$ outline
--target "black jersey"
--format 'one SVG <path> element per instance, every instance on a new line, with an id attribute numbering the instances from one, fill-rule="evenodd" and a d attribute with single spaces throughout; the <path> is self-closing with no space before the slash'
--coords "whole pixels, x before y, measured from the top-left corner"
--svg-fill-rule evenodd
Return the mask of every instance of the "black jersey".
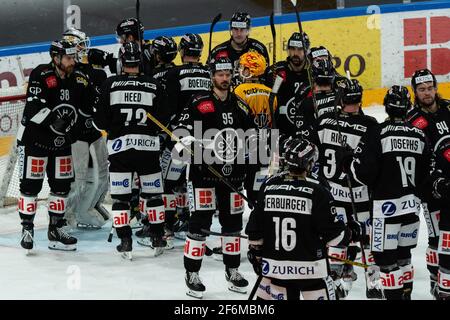
<path id="1" fill-rule="evenodd" d="M 335 104 L 336 95 L 334 91 L 330 90 L 331 91 L 322 91 L 315 93 L 316 109 L 317 113 L 317 117 L 319 117 L 326 113 L 330 113 L 335 112 L 334 104 Z M 311 102 L 307 102 L 309 103 L 313 103 L 313 101 L 312 96 L 306 98 Z"/>
<path id="2" fill-rule="evenodd" d="M 159 64 L 152 70 L 151 74 L 153 77 L 155 79 L 160 83 L 164 91 L 166 92 L 167 84 L 167 75 L 170 70 L 176 66 L 175 64 L 171 62 L 172 63 L 163 64 Z"/>
<path id="3" fill-rule="evenodd" d="M 242 50 L 237 50 L 231 46 L 231 39 L 218 45 L 212 49 L 211 54 L 209 60 L 215 59 L 223 57 L 226 57 L 230 59 L 235 68 L 237 68 L 239 61 L 240 56 L 245 53 L 253 51 L 261 54 L 265 59 L 267 64 L 269 64 L 269 57 L 267 49 L 264 44 L 257 40 L 249 37 L 246 43 Z"/>
<path id="4" fill-rule="evenodd" d="M 371 190 L 371 197 L 373 201 L 373 218 L 379 218 L 391 217 L 411 213 L 419 213 L 420 200 L 418 198 L 420 188 L 429 174 L 430 166 L 430 154 L 424 133 L 419 129 L 403 121 L 388 120 L 378 125 L 361 140 L 355 152 L 356 160 L 352 162 L 351 171 L 355 179 L 364 184 L 368 185 Z"/>
<path id="5" fill-rule="evenodd" d="M 320 175 L 329 181 L 333 196 L 336 201 L 347 202 L 351 200 L 348 183 L 344 171 L 336 164 L 336 152 L 341 148 L 344 142 L 354 150 L 360 142 L 361 138 L 376 127 L 377 121 L 372 117 L 360 114 L 349 114 L 342 111 L 337 112 L 339 127 L 339 131 L 336 122 L 335 113 L 326 113 L 317 120 L 317 126 L 315 130 L 317 137 L 314 141 L 318 144 L 319 153 Z M 367 187 L 359 183 L 352 184 L 355 202 L 365 202 L 369 200 Z"/>
<path id="6" fill-rule="evenodd" d="M 327 245 L 346 245 L 348 240 L 343 222 L 337 218 L 331 194 L 315 180 L 308 178 L 306 180 L 291 176 L 286 172 L 270 178 L 265 181 L 260 189 L 257 207 L 251 213 L 246 229 L 250 241 L 262 243 L 262 264 L 263 276 L 283 280 L 298 280 L 324 278 L 327 276 Z"/>
<path id="7" fill-rule="evenodd" d="M 443 139 L 450 134 L 450 100 L 439 99 L 437 102 L 439 107 L 437 111 L 433 113 L 429 112 L 422 108 L 416 105 L 408 114 L 408 121 L 414 126 L 422 130 L 423 130 L 429 141 L 430 146 L 432 149 L 436 145 Z"/>
<path id="8" fill-rule="evenodd" d="M 92 142 L 96 140 L 101 137 L 101 132 L 93 126 L 93 112 L 87 113 L 80 111 L 81 131 L 78 140 L 89 142 Z M 100 88 L 103 83 L 107 78 L 107 74 L 103 69 L 95 67 L 89 64 L 77 64 L 77 68 L 86 74 L 96 90 L 92 93 L 95 94 L 94 100 L 98 99 Z"/>
<path id="9" fill-rule="evenodd" d="M 288 61 L 281 61 L 272 66 L 267 68 L 264 77 L 265 85 L 271 88 L 273 87 L 274 75 L 283 77 L 283 81 L 278 91 L 277 97 L 279 106 L 275 113 L 275 115 L 280 132 L 290 135 L 294 132 L 299 131 L 300 122 L 307 123 L 309 124 L 314 118 L 314 109 L 312 105 L 307 106 L 299 110 L 302 101 L 311 93 L 308 78 L 307 70 L 303 69 L 299 72 L 292 71 Z M 302 119 L 305 115 L 307 119 Z"/>
<path id="10" fill-rule="evenodd" d="M 161 122 L 166 125 L 170 111 L 166 105 L 160 84 L 150 76 L 144 75 L 132 75 L 124 74 L 108 78 L 104 83 L 101 89 L 100 97 L 94 119 L 95 123 L 98 128 L 106 130 L 108 134 L 108 148 L 109 154 L 125 151 L 132 148 L 138 150 L 159 151 L 159 142 L 158 133 L 162 130 L 147 117 L 147 112 L 151 114 Z"/>
<path id="11" fill-rule="evenodd" d="M 167 86 L 166 89 L 168 97 L 168 102 L 174 112 L 172 117 L 177 121 L 180 114 L 194 95 L 210 92 L 211 86 L 210 73 L 206 66 L 205 66 L 200 63 L 187 63 L 173 68 L 166 74 L 166 82 Z"/>
<path id="12" fill-rule="evenodd" d="M 233 177 L 229 180 L 238 180 L 243 181 L 245 174 L 243 162 L 244 151 L 243 146 L 244 141 L 239 139 L 242 135 L 239 137 L 236 132 L 237 129 L 245 130 L 256 127 L 249 114 L 249 106 L 236 97 L 235 93 L 229 92 L 226 100 L 222 101 L 211 90 L 207 93 L 195 96 L 182 112 L 178 126 L 188 130 L 190 134 L 198 140 L 202 140 L 203 146 L 211 156 L 210 161 L 213 168 L 226 177 Z M 203 167 L 206 159 L 198 156 L 194 156 L 194 164 L 199 164 L 195 159 L 201 159 Z M 214 179 L 215 177 L 208 173 L 207 169 L 203 168 L 206 175 Z M 202 151 L 197 149 L 193 153 Z M 201 133 L 201 137 L 196 136 Z M 193 172 L 193 174 L 198 174 L 198 172 Z"/>
<path id="13" fill-rule="evenodd" d="M 81 127 L 80 112 L 90 114 L 94 103 L 95 91 L 88 78 L 82 71 L 75 69 L 71 75 L 63 79 L 59 77 L 52 63 L 40 65 L 31 71 L 27 93 L 27 100 L 17 137 L 18 141 L 24 145 L 35 146 L 47 150 L 55 150 L 63 148 L 67 148 L 78 139 Z M 54 121 L 63 116 L 70 118 L 71 122 L 64 132 L 59 132 L 53 125 Z"/>

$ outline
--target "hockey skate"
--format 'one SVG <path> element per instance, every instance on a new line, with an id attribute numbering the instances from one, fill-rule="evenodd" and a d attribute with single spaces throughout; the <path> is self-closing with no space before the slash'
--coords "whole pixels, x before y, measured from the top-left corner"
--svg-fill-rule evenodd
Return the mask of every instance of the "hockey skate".
<path id="1" fill-rule="evenodd" d="M 228 283 L 228 289 L 235 292 L 239 293 L 246 294 L 247 292 L 248 281 L 239 273 L 237 268 L 226 268 L 225 275 L 225 277 Z"/>
<path id="2" fill-rule="evenodd" d="M 124 237 L 126 238 L 121 238 L 121 243 L 116 247 L 117 251 L 121 253 L 121 257 L 126 260 L 132 260 L 132 241 L 131 237 Z"/>
<path id="3" fill-rule="evenodd" d="M 177 208 L 177 212 L 176 216 L 178 217 L 178 220 L 174 223 L 173 228 L 175 238 L 179 239 L 184 240 L 186 239 L 186 235 L 188 231 L 189 221 L 189 216 L 190 214 L 188 208 Z"/>
<path id="4" fill-rule="evenodd" d="M 26 223 L 28 224 L 23 224 L 22 232 L 22 236 L 20 244 L 21 244 L 22 248 L 26 249 L 26 255 L 32 254 L 31 253 L 32 248 L 33 250 L 33 241 L 34 233 L 33 224 Z"/>
<path id="5" fill-rule="evenodd" d="M 199 299 L 203 299 L 203 294 L 206 289 L 204 285 L 202 283 L 198 272 L 190 272 L 186 271 L 185 280 L 185 281 L 187 288 L 186 295 Z"/>
<path id="6" fill-rule="evenodd" d="M 349 291 L 347 289 L 344 285 L 344 281 L 340 278 L 334 280 L 333 283 L 337 299 L 340 300 L 345 299 L 348 295 Z"/>
<path id="7" fill-rule="evenodd" d="M 49 245 L 48 248 L 54 250 L 71 251 L 75 251 L 76 247 L 77 239 L 66 232 L 65 228 L 66 226 L 66 221 L 58 217 L 51 217 L 51 222 L 54 222 L 49 225 L 48 232 Z"/>
<path id="8" fill-rule="evenodd" d="M 152 237 L 151 239 L 151 243 L 150 248 L 151 248 L 153 257 L 156 257 L 162 254 L 163 254 L 165 248 L 167 244 L 166 240 L 163 239 L 163 237 L 159 236 L 156 237 Z"/>
<path id="9" fill-rule="evenodd" d="M 166 245 L 165 250 L 169 250 L 174 249 L 174 232 L 166 228 L 165 230 L 165 234 L 164 234 L 163 238 L 166 242 Z"/>
<path id="10" fill-rule="evenodd" d="M 439 287 L 437 281 L 437 276 L 432 275 L 431 277 L 430 275 L 430 293 L 432 296 L 434 300 L 439 300 Z"/>
<path id="11" fill-rule="evenodd" d="M 366 297 L 369 299 L 383 299 L 383 295 L 379 274 L 379 267 L 375 266 L 369 266 L 369 267 L 365 273 L 366 275 Z"/>

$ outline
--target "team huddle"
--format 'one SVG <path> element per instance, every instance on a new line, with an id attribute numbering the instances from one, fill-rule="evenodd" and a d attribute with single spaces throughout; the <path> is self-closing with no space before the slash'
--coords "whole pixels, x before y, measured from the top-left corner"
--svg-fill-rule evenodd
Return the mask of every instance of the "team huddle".
<path id="1" fill-rule="evenodd" d="M 30 74 L 26 104 L 17 137 L 21 194 L 18 209 L 22 224 L 21 246 L 28 251 L 33 249 L 34 223 L 38 196 L 46 174 L 50 186 L 48 239 L 50 249 L 76 251 L 77 239 L 67 232 L 67 226 L 98 228 L 111 219 L 120 244 L 116 248 L 123 258 L 132 260 L 133 242 L 132 222 L 140 224 L 134 236 L 156 256 L 173 248 L 173 237 L 185 239 L 184 252 L 185 281 L 188 295 L 201 299 L 206 289 L 199 276 L 204 256 L 214 254 L 223 260 L 228 289 L 246 294 L 249 283 L 240 272 L 242 230 L 248 237 L 248 258 L 258 276 L 256 295 L 259 300 L 345 299 L 357 277 L 353 268 L 360 253 L 364 269 L 367 298 L 409 300 L 413 289 L 414 271 L 410 251 L 417 245 L 420 210 L 424 213 L 428 229 L 427 267 L 430 273 L 430 293 L 437 299 L 450 299 L 450 102 L 438 96 L 436 77 L 427 69 L 417 70 L 411 78 L 414 104 L 406 87 L 395 85 L 388 90 L 383 101 L 388 118 L 382 123 L 364 113 L 362 107 L 363 89 L 359 81 L 337 74 L 331 54 L 324 46 L 312 47 L 306 33 L 293 32 L 287 43 L 287 58 L 270 66 L 268 52 L 264 44 L 250 37 L 251 19 L 247 13 L 237 12 L 230 19 L 230 39 L 207 52 L 207 65 L 199 62 L 205 52 L 202 38 L 198 34 L 186 33 L 177 44 L 171 37 L 160 36 L 151 41 L 144 40 L 144 26 L 135 18 L 120 21 L 115 31 L 121 44 L 118 56 L 89 46 L 89 38 L 80 30 L 70 29 L 50 45 L 51 62 L 37 66 Z M 215 215 L 221 226 L 221 247 L 209 249 L 205 243 Z M 252 209 L 247 226 L 242 225 L 245 202 Z M 101 205 L 109 191 L 112 201 L 111 211 Z M 172 62 L 179 53 L 182 65 Z M 112 75 L 107 78 L 106 67 Z"/>

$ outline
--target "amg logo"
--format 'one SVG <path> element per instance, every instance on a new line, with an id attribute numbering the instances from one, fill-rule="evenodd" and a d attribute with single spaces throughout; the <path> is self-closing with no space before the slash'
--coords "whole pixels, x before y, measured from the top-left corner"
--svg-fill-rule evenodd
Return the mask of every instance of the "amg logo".
<path id="1" fill-rule="evenodd" d="M 139 87 L 145 87 L 147 88 L 156 90 L 156 85 L 152 83 L 146 82 L 141 82 L 136 80 L 134 81 L 129 80 L 131 81 L 114 81 L 111 86 L 111 88 L 128 86 Z"/>
<path id="2" fill-rule="evenodd" d="M 333 94 L 333 96 L 322 98 L 324 99 L 320 99 L 316 101 L 318 106 L 327 104 L 334 101 L 335 100 L 335 96 Z"/>
<path id="3" fill-rule="evenodd" d="M 292 191 L 292 190 L 306 193 L 311 194 L 313 193 L 313 189 L 308 187 L 304 187 L 300 186 L 301 187 L 297 187 L 290 185 L 268 185 L 270 186 L 266 186 L 264 191 L 273 190 L 281 190 Z"/>
<path id="4" fill-rule="evenodd" d="M 191 73 L 197 73 L 208 74 L 209 77 L 209 71 L 201 69 L 197 69 L 197 68 L 195 69 L 185 69 L 180 71 L 180 76 L 183 75 Z"/>
<path id="5" fill-rule="evenodd" d="M 367 127 L 363 125 L 359 124 L 352 124 L 342 120 L 339 120 L 339 126 L 342 128 L 350 128 L 357 131 L 365 132 L 367 131 Z M 328 124 L 331 125 L 336 126 L 336 121 L 335 119 L 327 118 L 325 120 L 324 118 L 320 124 L 320 125 L 324 125 Z"/>
<path id="6" fill-rule="evenodd" d="M 418 128 L 411 126 L 411 127 L 404 125 L 389 125 L 387 126 L 381 130 L 381 135 L 383 135 L 390 131 L 397 132 L 397 131 L 410 132 L 414 132 L 424 137 L 425 136 L 422 130 Z"/>

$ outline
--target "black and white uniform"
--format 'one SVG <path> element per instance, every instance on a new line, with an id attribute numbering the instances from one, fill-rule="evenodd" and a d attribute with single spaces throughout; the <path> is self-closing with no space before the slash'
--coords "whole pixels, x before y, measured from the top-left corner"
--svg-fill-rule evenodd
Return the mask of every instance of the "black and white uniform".
<path id="1" fill-rule="evenodd" d="M 318 137 L 316 142 L 319 149 L 319 165 L 320 163 L 319 175 L 328 180 L 331 193 L 334 199 L 338 216 L 346 223 L 352 219 L 368 224 L 370 220 L 369 209 L 369 195 L 367 186 L 356 181 L 351 184 L 355 203 L 356 217 L 353 216 L 350 189 L 345 174 L 342 169 L 336 162 L 336 153 L 341 149 L 344 142 L 354 150 L 362 137 L 375 128 L 377 121 L 373 118 L 365 115 L 357 114 L 351 114 L 338 110 L 338 119 L 343 141 L 340 140 L 338 129 L 334 113 L 326 113 L 317 120 L 316 132 Z M 350 245 L 348 253 L 347 248 L 341 247 L 330 247 L 330 256 L 347 257 L 353 261 L 356 257 L 356 247 Z M 338 268 L 342 267 L 343 263 L 335 260 L 330 260 L 331 265 Z M 368 260 L 371 261 L 368 243 L 365 242 Z"/>
<path id="2" fill-rule="evenodd" d="M 304 128 L 310 129 L 310 127 L 316 118 L 313 104 L 308 104 L 304 105 L 301 103 L 305 98 L 311 94 L 307 71 L 304 67 L 301 72 L 296 72 L 291 69 L 288 61 L 281 61 L 272 66 L 267 68 L 264 77 L 266 86 L 272 88 L 274 79 L 273 71 L 278 76 L 282 77 L 283 81 L 277 93 L 278 105 L 279 106 L 275 112 L 275 116 L 280 133 L 292 136 L 304 130 Z M 310 131 L 305 131 L 306 136 Z"/>
<path id="3" fill-rule="evenodd" d="M 410 250 L 416 246 L 418 238 L 420 205 L 419 190 L 429 174 L 430 166 L 430 154 L 424 133 L 419 129 L 401 120 L 387 120 L 372 130 L 362 139 L 355 152 L 356 159 L 351 163 L 351 172 L 354 178 L 362 184 L 366 184 L 370 188 L 372 205 L 371 216 L 371 249 L 375 262 L 380 268 L 381 285 L 387 299 L 401 299 L 405 288 L 412 289 L 413 269 Z"/>
<path id="4" fill-rule="evenodd" d="M 32 221 L 36 212 L 36 198 L 41 189 L 45 175 L 47 176 L 51 192 L 49 198 L 49 215 L 63 217 L 66 209 L 66 200 L 74 174 L 70 145 L 78 139 L 81 129 L 80 112 L 90 113 L 94 102 L 95 91 L 86 75 L 77 69 L 68 77 L 61 79 L 55 69 L 54 64 L 41 64 L 33 70 L 30 76 L 27 92 L 27 100 L 17 135 L 18 145 L 18 156 L 20 180 L 20 186 L 19 213 L 22 219 L 27 219 Z M 57 126 L 55 122 L 65 119 L 64 126 Z"/>
<path id="5" fill-rule="evenodd" d="M 408 121 L 414 126 L 423 130 L 429 142 L 430 148 L 432 150 L 444 139 L 450 135 L 450 101 L 442 99 L 437 100 L 439 108 L 435 113 L 428 112 L 416 104 L 412 110 L 408 114 Z M 428 233 L 428 246 L 426 254 L 427 267 L 430 273 L 432 285 L 436 284 L 439 264 L 438 253 L 438 244 L 440 231 L 439 226 L 439 218 L 441 214 L 440 202 L 433 198 L 429 188 L 423 196 L 425 201 L 422 204 L 424 212 L 424 216 L 427 223 Z"/>
<path id="6" fill-rule="evenodd" d="M 165 125 L 168 120 L 168 113 L 161 87 L 153 78 L 145 75 L 133 75 L 125 74 L 108 78 L 102 86 L 100 98 L 94 118 L 96 127 L 107 131 L 107 144 L 109 157 L 110 187 L 111 197 L 115 201 L 112 206 L 113 223 L 119 238 L 131 238 L 131 229 L 129 225 L 130 207 L 134 171 L 138 174 L 140 183 L 140 210 L 142 215 L 147 216 L 151 227 L 150 232 L 156 236 L 162 236 L 165 217 L 164 207 L 162 198 L 163 186 L 159 159 L 160 143 L 158 134 L 160 131 L 159 127 L 146 117 L 148 112 Z"/>
<path id="7" fill-rule="evenodd" d="M 337 217 L 331 194 L 318 181 L 308 178 L 306 180 L 291 176 L 286 172 L 268 178 L 261 187 L 256 209 L 251 213 L 246 229 L 250 245 L 262 245 L 262 274 L 263 278 L 256 292 L 258 298 L 268 300 L 299 300 L 301 295 L 305 300 L 335 300 L 335 294 L 327 263 L 327 246 L 348 245 L 349 235 L 343 222 Z"/>
<path id="8" fill-rule="evenodd" d="M 237 85 L 241 82 L 239 76 L 239 60 L 241 56 L 245 53 L 253 51 L 261 54 L 264 58 L 267 64 L 269 64 L 270 59 L 268 54 L 268 50 L 264 44 L 257 40 L 252 38 L 248 38 L 243 48 L 239 51 L 232 47 L 231 43 L 232 39 L 222 43 L 213 48 L 209 57 L 209 61 L 215 60 L 219 58 L 229 58 L 234 68 L 233 74 L 233 84 Z"/>
<path id="9" fill-rule="evenodd" d="M 209 92 L 211 85 L 209 70 L 205 66 L 200 63 L 185 63 L 185 64 L 175 67 L 165 74 L 166 92 L 168 96 L 169 106 L 174 109 L 172 115 L 172 130 L 177 123 L 182 112 L 194 95 Z M 188 219 L 188 203 L 185 180 L 185 164 L 179 162 L 173 161 L 170 150 L 170 145 L 162 151 L 161 162 L 164 184 L 164 196 L 166 207 L 170 212 L 177 210 L 179 213 L 179 218 L 184 221 Z M 174 221 L 168 221 L 168 227 L 172 226 Z M 172 219 L 172 214 L 169 219 Z"/>
<path id="10" fill-rule="evenodd" d="M 184 128 L 189 135 L 194 136 L 194 124 L 198 126 L 201 120 L 201 133 L 205 152 L 194 146 L 194 164 L 189 165 L 189 180 L 188 184 L 189 206 L 191 215 L 184 253 L 184 266 L 188 272 L 199 272 L 205 251 L 205 244 L 206 236 L 201 229 L 210 230 L 213 214 L 218 210 L 222 233 L 233 234 L 239 234 L 242 229 L 242 217 L 244 210 L 244 201 L 240 195 L 234 192 L 209 171 L 205 163 L 209 159 L 205 158 L 207 153 L 211 156 L 211 166 L 240 190 L 245 177 L 245 165 L 239 162 L 242 149 L 236 144 L 230 143 L 231 139 L 237 143 L 236 129 L 244 130 L 253 127 L 253 122 L 248 113 L 248 107 L 231 92 L 225 101 L 222 101 L 211 91 L 206 94 L 196 96 L 185 109 L 181 117 L 179 128 Z M 227 268 L 237 268 L 240 264 L 240 237 L 230 235 L 222 237 L 223 262 Z M 196 163 L 195 159 L 201 162 Z"/>

